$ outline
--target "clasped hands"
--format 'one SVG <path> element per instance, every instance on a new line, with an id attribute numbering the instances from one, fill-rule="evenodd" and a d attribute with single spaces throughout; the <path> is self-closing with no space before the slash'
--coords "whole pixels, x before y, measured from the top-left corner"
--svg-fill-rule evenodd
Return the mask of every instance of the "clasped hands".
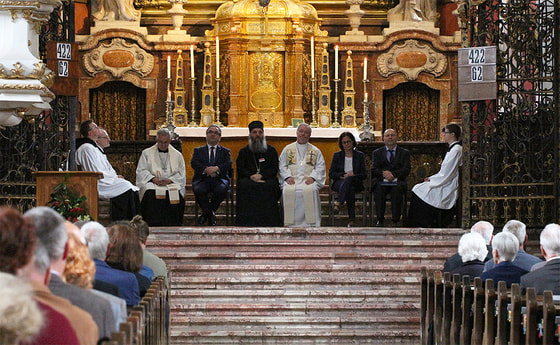
<path id="1" fill-rule="evenodd" d="M 156 177 L 155 177 L 150 181 L 156 185 L 161 186 L 165 186 L 170 184 L 174 182 L 169 179 L 164 179 Z"/>
<path id="2" fill-rule="evenodd" d="M 219 167 L 215 166 L 208 166 L 204 169 L 203 174 L 207 175 L 211 177 L 217 177 L 219 171 Z"/>
<path id="3" fill-rule="evenodd" d="M 304 181 L 306 185 L 310 185 L 314 183 L 315 181 L 316 180 L 312 177 L 309 177 L 304 180 Z M 286 179 L 286 183 L 290 185 L 294 185 L 295 183 L 295 179 L 292 177 L 290 177 Z"/>
<path id="4" fill-rule="evenodd" d="M 265 179 L 264 181 L 263 178 L 261 174 L 257 173 L 252 175 L 251 174 L 250 179 L 253 181 L 259 183 L 265 183 Z"/>
<path id="5" fill-rule="evenodd" d="M 388 181 L 390 182 L 394 180 L 395 177 L 394 176 L 391 171 L 386 170 L 381 174 L 383 174 L 383 178 Z"/>

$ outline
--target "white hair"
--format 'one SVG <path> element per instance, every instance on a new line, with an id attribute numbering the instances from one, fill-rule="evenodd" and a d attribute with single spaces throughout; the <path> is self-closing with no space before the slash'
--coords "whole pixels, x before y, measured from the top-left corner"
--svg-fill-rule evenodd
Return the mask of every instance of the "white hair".
<path id="1" fill-rule="evenodd" d="M 4 343 L 12 343 L 27 342 L 32 340 L 40 331 L 43 325 L 43 316 L 34 298 L 34 293 L 30 285 L 25 282 L 21 279 L 8 273 L 0 272 L 0 340 Z"/>
<path id="2" fill-rule="evenodd" d="M 494 236 L 492 242 L 492 246 L 493 250 L 497 250 L 499 259 L 502 261 L 513 261 L 515 258 L 519 250 L 519 242 L 516 236 L 511 233 L 507 232 L 501 232 Z"/>
<path id="3" fill-rule="evenodd" d="M 92 259 L 105 260 L 106 258 L 109 241 L 109 237 L 106 228 L 101 224 L 94 221 L 83 224 L 80 230 L 84 237 L 86 241 Z"/>
<path id="4" fill-rule="evenodd" d="M 458 252 L 461 257 L 462 261 L 465 262 L 476 260 L 484 261 L 488 253 L 485 240 L 480 234 L 476 233 L 465 233 L 460 239 L 458 246 Z"/>
<path id="5" fill-rule="evenodd" d="M 502 230 L 503 232 L 507 232 L 511 233 L 516 236 L 521 246 L 525 241 L 526 235 L 526 226 L 523 222 L 516 220 L 509 220 L 504 226 Z"/>
<path id="6" fill-rule="evenodd" d="M 484 239 L 485 240 L 487 245 L 489 244 L 492 239 L 493 229 L 494 231 L 494 226 L 490 223 L 486 221 L 480 221 L 476 223 L 471 227 L 471 233 L 477 233 L 481 235 Z"/>
<path id="7" fill-rule="evenodd" d="M 544 250 L 545 250 L 548 257 L 560 256 L 560 225 L 553 223 L 546 225 L 540 235 L 540 243 Z"/>

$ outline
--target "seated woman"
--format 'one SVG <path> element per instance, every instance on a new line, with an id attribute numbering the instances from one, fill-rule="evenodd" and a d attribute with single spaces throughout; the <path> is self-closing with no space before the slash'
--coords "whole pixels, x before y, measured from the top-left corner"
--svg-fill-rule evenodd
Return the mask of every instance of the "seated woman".
<path id="1" fill-rule="evenodd" d="M 355 212 L 355 193 L 364 190 L 363 181 L 366 177 L 365 160 L 363 152 L 355 150 L 356 145 L 356 141 L 352 133 L 348 132 L 343 132 L 339 137 L 338 144 L 341 150 L 334 154 L 329 173 L 329 177 L 331 181 L 331 186 L 332 190 L 338 192 L 337 200 L 334 202 L 333 211 L 336 215 L 340 212 L 340 208 L 346 201 L 348 210 L 348 219 L 349 217 L 348 227 L 354 226 Z"/>
<path id="2" fill-rule="evenodd" d="M 151 280 L 147 277 L 141 274 L 143 255 L 142 249 L 138 238 L 134 231 L 128 222 L 118 222 L 108 228 L 108 232 L 110 241 L 110 246 L 106 260 L 107 264 L 113 268 L 133 273 L 136 277 L 138 281 L 140 295 L 140 299 L 145 295 L 151 284 Z"/>
<path id="3" fill-rule="evenodd" d="M 424 182 L 416 185 L 412 188 L 409 213 L 408 225 L 412 227 L 447 227 L 453 219 L 454 209 L 458 196 L 459 178 L 459 166 L 461 165 L 462 149 L 459 139 L 461 135 L 461 129 L 457 124 L 449 123 L 442 129 L 444 141 L 449 145 L 449 150 L 442 161 L 440 171 L 434 175 L 426 178 Z"/>
<path id="4" fill-rule="evenodd" d="M 484 238 L 479 233 L 468 233 L 461 236 L 458 246 L 458 252 L 462 261 L 462 265 L 452 270 L 451 275 L 457 273 L 462 276 L 469 275 L 472 282 L 475 277 L 479 277 L 482 273 L 484 268 L 484 261 L 486 258 L 488 251 Z"/>

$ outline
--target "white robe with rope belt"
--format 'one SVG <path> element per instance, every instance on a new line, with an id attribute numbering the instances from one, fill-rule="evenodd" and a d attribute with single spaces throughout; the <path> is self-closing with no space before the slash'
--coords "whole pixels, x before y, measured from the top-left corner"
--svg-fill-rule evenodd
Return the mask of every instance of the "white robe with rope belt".
<path id="1" fill-rule="evenodd" d="M 319 191 L 324 185 L 326 178 L 326 168 L 324 159 L 320 149 L 309 143 L 302 145 L 296 142 L 286 146 L 279 157 L 279 168 L 283 192 L 284 222 L 285 226 L 320 226 L 321 218 Z M 290 185 L 286 183 L 286 178 L 292 177 L 296 180 L 294 185 Z M 308 177 L 312 177 L 315 181 L 311 185 L 306 185 L 305 181 Z M 303 161 L 298 154 L 298 148 L 300 153 L 305 152 Z"/>

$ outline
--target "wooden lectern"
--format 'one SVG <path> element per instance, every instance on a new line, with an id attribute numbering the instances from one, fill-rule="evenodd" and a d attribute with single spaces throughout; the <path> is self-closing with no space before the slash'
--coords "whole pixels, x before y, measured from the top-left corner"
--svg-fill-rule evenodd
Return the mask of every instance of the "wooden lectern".
<path id="1" fill-rule="evenodd" d="M 88 207 L 90 215 L 94 220 L 98 220 L 98 201 L 97 180 L 103 177 L 103 173 L 97 172 L 73 171 L 39 171 L 35 172 L 37 188 L 36 189 L 37 199 L 36 206 L 46 206 L 51 198 L 50 196 L 56 186 L 64 181 L 65 177 L 68 176 L 67 185 L 73 188 L 79 193 L 86 196 L 85 205 Z"/>

